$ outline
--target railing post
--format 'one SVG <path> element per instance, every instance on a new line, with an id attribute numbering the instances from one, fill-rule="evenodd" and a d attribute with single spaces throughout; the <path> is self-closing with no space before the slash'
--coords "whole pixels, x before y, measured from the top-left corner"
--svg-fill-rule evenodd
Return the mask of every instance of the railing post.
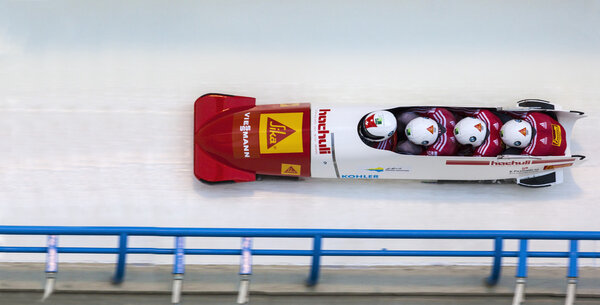
<path id="1" fill-rule="evenodd" d="M 494 256 L 492 270 L 490 275 L 485 281 L 487 286 L 494 286 L 498 283 L 501 273 L 502 263 L 503 243 L 503 239 L 500 237 L 496 237 L 494 243 Z"/>
<path id="2" fill-rule="evenodd" d="M 520 241 L 518 263 L 516 275 L 516 283 L 515 292 L 512 305 L 520 305 L 524 300 L 526 279 L 527 277 L 527 271 L 528 239 L 521 239 Z"/>
<path id="3" fill-rule="evenodd" d="M 578 280 L 578 240 L 570 240 L 569 261 L 568 271 L 567 278 L 567 290 L 565 302 L 565 305 L 573 305 L 575 300 L 576 294 L 576 287 Z"/>
<path id="4" fill-rule="evenodd" d="M 53 292 L 56 278 L 56 275 L 58 271 L 58 252 L 57 248 L 58 244 L 58 237 L 55 235 L 49 235 L 47 238 L 47 244 L 46 267 L 45 271 L 46 275 L 46 282 L 43 295 L 41 301 L 45 301 Z"/>
<path id="5" fill-rule="evenodd" d="M 122 284 L 125 274 L 126 262 L 127 248 L 127 244 L 128 234 L 122 233 L 119 237 L 119 248 L 117 265 L 115 274 L 113 278 L 113 284 Z"/>
<path id="6" fill-rule="evenodd" d="M 249 293 L 250 277 L 252 273 L 252 238 L 248 237 L 243 237 L 241 243 L 241 248 L 240 269 L 239 273 L 240 277 L 240 282 L 238 296 L 237 300 L 237 304 L 245 304 L 249 302 Z"/>
<path id="7" fill-rule="evenodd" d="M 173 273 L 172 297 L 171 304 L 179 304 L 181 297 L 182 287 L 185 269 L 185 262 L 184 258 L 185 252 L 185 242 L 184 237 L 180 236 L 175 236 L 175 245 L 174 258 Z"/>
<path id="8" fill-rule="evenodd" d="M 307 286 L 313 286 L 318 283 L 320 267 L 321 252 L 322 242 L 322 237 L 319 235 L 315 235 L 313 241 L 313 251 L 311 269 L 309 277 L 307 281 Z"/>

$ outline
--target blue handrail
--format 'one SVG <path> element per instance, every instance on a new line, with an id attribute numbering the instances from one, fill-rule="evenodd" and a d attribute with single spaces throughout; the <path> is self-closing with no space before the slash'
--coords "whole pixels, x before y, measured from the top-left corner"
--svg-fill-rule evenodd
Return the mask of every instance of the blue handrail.
<path id="1" fill-rule="evenodd" d="M 119 237 L 118 248 L 80 247 L 56 247 L 57 253 L 104 254 L 117 254 L 117 265 L 113 282 L 117 284 L 124 280 L 127 254 L 160 254 L 173 255 L 177 253 L 176 248 L 150 248 L 128 247 L 128 238 L 135 236 L 169 236 L 177 238 L 186 237 L 230 237 L 313 238 L 313 248 L 308 250 L 262 249 L 251 249 L 252 255 L 287 256 L 304 256 L 313 257 L 307 285 L 314 285 L 318 283 L 321 257 L 326 256 L 424 256 L 447 257 L 489 257 L 493 259 L 492 272 L 485 282 L 489 285 L 495 285 L 500 277 L 503 257 L 518 257 L 517 277 L 526 277 L 528 259 L 537 257 L 554 258 L 566 258 L 569 266 L 568 277 L 577 277 L 578 258 L 600 258 L 600 252 L 579 252 L 578 240 L 600 240 L 600 232 L 592 231 L 557 231 L 459 230 L 354 230 L 332 229 L 267 229 L 245 228 L 173 228 L 151 227 L 79 227 L 57 226 L 0 226 L 0 234 L 37 235 L 106 235 Z M 451 250 L 334 250 L 322 249 L 322 240 L 326 238 L 391 239 L 488 239 L 493 241 L 494 250 L 465 251 Z M 565 251 L 528 251 L 528 240 L 569 240 L 569 247 L 565 247 Z M 184 255 L 242 255 L 242 249 L 183 249 Z M 0 246 L 0 252 L 27 253 L 44 253 L 48 251 L 48 247 L 26 247 Z M 520 247 L 518 251 L 503 251 L 503 240 L 520 240 Z"/>
<path id="2" fill-rule="evenodd" d="M 0 226 L 0 234 L 39 235 L 117 235 L 126 234 L 130 236 L 185 236 L 208 237 L 240 237 L 244 236 L 253 237 L 284 237 L 311 238 L 318 235 L 324 238 L 365 238 L 384 239 L 388 238 L 395 239 L 403 238 L 416 239 L 494 239 L 498 237 L 506 239 L 528 239 L 561 240 L 600 240 L 600 231 L 525 231 L 503 230 L 385 230 L 311 229 L 267 229 L 245 228 L 176 228 L 154 227 L 95 227 L 61 226 Z"/>

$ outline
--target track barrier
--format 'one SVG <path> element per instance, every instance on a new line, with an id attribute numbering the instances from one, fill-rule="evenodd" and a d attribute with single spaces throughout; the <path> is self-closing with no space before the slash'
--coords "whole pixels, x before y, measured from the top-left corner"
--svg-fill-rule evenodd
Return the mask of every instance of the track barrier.
<path id="1" fill-rule="evenodd" d="M 58 237 L 55 235 L 48 235 L 47 238 L 46 270 L 45 269 L 46 276 L 46 282 L 43 295 L 41 301 L 45 301 L 53 292 L 57 271 L 58 273 L 58 252 L 57 248 L 58 244 Z"/>
<path id="2" fill-rule="evenodd" d="M 252 258 L 251 254 L 252 250 L 252 238 L 247 237 L 243 237 L 241 246 L 242 252 L 241 251 L 240 270 L 239 272 L 240 278 L 239 290 L 237 302 L 239 304 L 245 304 L 249 302 L 249 293 L 250 277 L 252 273 Z"/>
<path id="3" fill-rule="evenodd" d="M 172 298 L 172 304 L 180 304 L 183 281 L 185 270 L 184 254 L 185 250 L 185 242 L 184 237 L 178 236 L 175 239 L 175 251 L 173 269 L 173 275 Z"/>
<path id="4" fill-rule="evenodd" d="M 570 305 L 574 304 L 578 279 L 578 259 L 583 258 L 600 258 L 600 252 L 579 252 L 579 240 L 600 240 L 600 232 L 586 231 L 506 231 L 442 230 L 353 230 L 331 229 L 287 229 L 199 228 L 125 227 L 77 227 L 55 226 L 0 226 L 0 235 L 47 235 L 47 247 L 28 247 L 0 246 L 0 252 L 21 253 L 46 253 L 46 283 L 42 300 L 51 296 L 58 271 L 58 254 L 63 253 L 94 254 L 117 254 L 117 261 L 113 284 L 121 284 L 125 278 L 127 254 L 157 254 L 174 256 L 173 273 L 172 304 L 181 303 L 181 294 L 185 270 L 185 255 L 240 255 L 240 260 L 238 304 L 249 303 L 250 281 L 252 270 L 252 256 L 305 256 L 311 258 L 310 272 L 306 283 L 310 286 L 318 284 L 322 256 L 400 256 L 460 257 L 492 257 L 492 267 L 490 275 L 486 278 L 485 283 L 490 286 L 496 285 L 501 275 L 502 259 L 506 257 L 518 258 L 515 292 L 512 305 L 519 305 L 524 301 L 528 262 L 531 258 L 567 258 L 567 282 L 565 304 Z M 370 239 L 476 239 L 493 241 L 493 250 L 466 251 L 454 250 L 328 250 L 322 248 L 323 238 Z M 60 235 L 103 236 L 118 236 L 118 244 L 116 248 L 81 247 L 58 247 L 58 239 Z M 253 238 L 309 238 L 313 241 L 311 250 L 261 249 L 253 249 Z M 241 247 L 237 249 L 194 249 L 185 247 L 185 237 L 241 237 Z M 137 248 L 128 246 L 128 238 L 138 236 L 174 237 L 174 248 Z M 568 251 L 528 251 L 529 240 L 561 240 L 568 241 Z M 505 240 L 519 240 L 519 251 L 505 251 L 503 245 Z"/>

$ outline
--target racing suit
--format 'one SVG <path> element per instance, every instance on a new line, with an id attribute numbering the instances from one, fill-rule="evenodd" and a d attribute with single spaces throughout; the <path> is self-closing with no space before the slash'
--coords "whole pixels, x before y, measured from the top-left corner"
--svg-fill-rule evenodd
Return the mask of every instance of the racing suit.
<path id="1" fill-rule="evenodd" d="M 474 150 L 471 156 L 486 157 L 494 157 L 499 155 L 505 147 L 500 136 L 500 130 L 503 124 L 500 118 L 489 110 L 485 109 L 474 109 L 460 108 L 455 111 L 461 115 L 473 117 L 481 120 L 486 124 L 488 131 L 486 138 L 482 144 Z"/>
<path id="2" fill-rule="evenodd" d="M 456 154 L 458 148 L 458 144 L 454 135 L 454 128 L 456 124 L 455 116 L 447 109 L 438 107 L 434 108 L 415 108 L 410 110 L 432 119 L 437 122 L 440 128 L 440 133 L 437 140 L 432 145 L 428 146 L 422 154 L 424 155 L 437 156 L 448 156 Z"/>
<path id="3" fill-rule="evenodd" d="M 530 144 L 523 150 L 522 154 L 536 156 L 561 156 L 565 154 L 566 147 L 567 145 L 565 129 L 558 122 L 548 115 L 540 112 L 529 112 L 522 118 L 526 121 L 529 122 L 535 131 Z"/>
<path id="4" fill-rule="evenodd" d="M 391 137 L 385 140 L 380 142 L 376 142 L 370 141 L 367 143 L 370 147 L 378 149 L 387 150 L 393 150 L 396 145 L 397 133 L 394 133 Z M 364 138 L 363 141 L 367 141 Z"/>

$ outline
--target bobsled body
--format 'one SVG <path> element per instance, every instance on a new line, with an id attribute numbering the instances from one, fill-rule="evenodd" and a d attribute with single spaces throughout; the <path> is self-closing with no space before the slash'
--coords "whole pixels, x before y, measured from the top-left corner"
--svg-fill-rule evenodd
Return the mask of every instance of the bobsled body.
<path id="1" fill-rule="evenodd" d="M 544 186 L 562 182 L 562 168 L 575 165 L 585 157 L 571 153 L 570 137 L 575 121 L 584 115 L 580 112 L 557 110 L 553 105 L 541 103 L 534 104 L 520 103 L 520 107 L 510 109 L 488 108 L 497 111 L 525 112 L 538 111 L 549 113 L 564 127 L 565 133 L 558 141 L 567 141 L 565 156 L 500 155 L 495 157 L 407 155 L 373 148 L 361 141 L 358 131 L 358 123 L 368 113 L 375 110 L 387 109 L 398 112 L 412 107 L 391 108 L 372 106 L 328 106 L 304 103 L 292 104 L 256 105 L 253 98 L 212 94 L 207 94 L 198 99 L 195 105 L 194 171 L 197 178 L 206 182 L 233 181 L 237 182 L 254 181 L 257 175 L 352 179 L 407 179 L 430 180 L 467 180 L 471 181 L 512 179 L 517 183 L 528 186 Z"/>

